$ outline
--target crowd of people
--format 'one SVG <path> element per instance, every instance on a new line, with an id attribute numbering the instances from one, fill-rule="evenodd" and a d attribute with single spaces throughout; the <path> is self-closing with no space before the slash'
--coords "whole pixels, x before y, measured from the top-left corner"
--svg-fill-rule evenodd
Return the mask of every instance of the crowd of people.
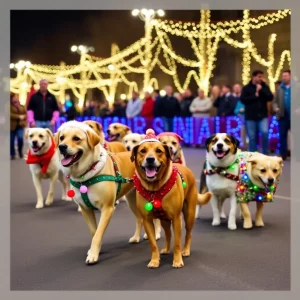
<path id="1" fill-rule="evenodd" d="M 164 121 L 164 131 L 173 131 L 173 120 L 175 116 L 200 118 L 214 116 L 224 117 L 233 116 L 238 116 L 243 119 L 242 137 L 245 144 L 247 134 L 249 142 L 248 149 L 252 152 L 257 151 L 258 137 L 260 132 L 262 139 L 262 153 L 269 154 L 268 131 L 269 127 L 268 118 L 275 114 L 279 123 L 280 145 L 280 154 L 284 160 L 290 155 L 287 146 L 288 133 L 290 129 L 291 109 L 291 71 L 287 70 L 282 72 L 282 81 L 276 82 L 276 91 L 274 95 L 264 80 L 264 74 L 262 70 L 257 70 L 252 73 L 251 81 L 245 87 L 238 83 L 231 86 L 226 84 L 220 87 L 216 85 L 212 86 L 209 97 L 200 87 L 195 97 L 190 89 L 186 89 L 183 93 L 174 93 L 172 86 L 165 86 L 165 95 L 161 96 L 159 90 L 154 90 L 153 94 L 146 92 L 141 98 L 138 92 L 134 91 L 130 100 L 116 100 L 111 108 L 107 100 L 102 103 L 92 100 L 87 103 L 81 115 L 89 117 L 93 116 L 108 117 L 124 117 L 131 119 L 137 116 L 148 118 L 161 117 Z M 47 89 L 48 84 L 47 80 L 41 80 L 39 90 L 36 94 L 32 95 L 27 107 L 21 106 L 17 95 L 11 95 L 11 159 L 15 158 L 14 142 L 17 136 L 19 156 L 23 156 L 23 130 L 27 125 L 52 129 L 59 116 L 65 116 L 68 121 L 74 119 L 80 114 L 77 109 L 73 100 L 67 99 L 64 105 L 60 104 Z"/>

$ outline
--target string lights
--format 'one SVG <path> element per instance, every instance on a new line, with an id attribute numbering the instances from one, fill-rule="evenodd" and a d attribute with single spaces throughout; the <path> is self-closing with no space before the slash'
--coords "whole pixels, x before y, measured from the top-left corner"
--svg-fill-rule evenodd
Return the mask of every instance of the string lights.
<path id="1" fill-rule="evenodd" d="M 60 98 L 60 102 L 64 102 L 66 90 L 72 90 L 74 96 L 79 99 L 78 103 L 79 109 L 83 107 L 87 91 L 96 88 L 100 89 L 111 105 L 114 101 L 118 85 L 122 83 L 129 87 L 125 95 L 130 98 L 132 91 L 152 91 L 159 88 L 158 79 L 151 76 L 152 71 L 157 67 L 164 73 L 172 77 L 176 89 L 181 92 L 188 88 L 192 80 L 208 95 L 211 80 L 216 63 L 217 51 L 222 40 L 231 46 L 242 50 L 242 84 L 247 84 L 250 79 L 251 64 L 252 60 L 266 68 L 270 87 L 273 92 L 275 85 L 285 64 L 291 65 L 291 55 L 289 50 L 283 50 L 276 68 L 274 49 L 276 34 L 271 34 L 268 41 L 268 53 L 267 58 L 262 57 L 251 38 L 251 30 L 256 30 L 285 18 L 291 14 L 290 9 L 281 10 L 256 17 L 250 17 L 250 10 L 244 10 L 242 20 L 211 22 L 210 10 L 200 10 L 200 22 L 188 22 L 168 20 L 154 19 L 155 15 L 162 17 L 165 13 L 161 10 L 156 11 L 144 9 L 140 10 L 133 10 L 132 14 L 141 18 L 145 23 L 145 36 L 121 51 L 116 43 L 111 46 L 111 56 L 107 58 L 97 57 L 87 53 L 94 51 L 93 47 L 81 45 L 71 47 L 71 51 L 80 53 L 80 61 L 78 65 L 67 65 L 63 62 L 59 65 L 44 65 L 21 61 L 15 64 L 11 63 L 10 68 L 16 70 L 17 76 L 10 79 L 10 91 L 20 94 L 20 99 L 23 105 L 26 101 L 27 95 L 33 83 L 35 88 L 40 79 L 46 78 L 49 82 L 49 91 Z M 182 37 L 189 42 L 194 55 L 186 58 L 176 52 L 171 42 L 171 36 L 174 35 Z M 180 81 L 177 70 L 179 64 L 189 69 L 183 82 Z M 140 74 L 144 76 L 143 85 L 139 86 L 135 80 L 129 80 L 129 74 Z M 232 38 L 229 34 L 242 32 L 242 42 Z M 123 94 L 121 99 L 125 99 Z"/>

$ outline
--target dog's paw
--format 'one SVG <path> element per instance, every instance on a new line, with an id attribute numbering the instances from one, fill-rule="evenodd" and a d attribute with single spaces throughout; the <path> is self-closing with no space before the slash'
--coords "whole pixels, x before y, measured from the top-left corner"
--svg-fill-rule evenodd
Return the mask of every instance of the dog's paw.
<path id="1" fill-rule="evenodd" d="M 65 201 L 69 201 L 69 202 L 73 200 L 73 199 L 69 197 L 66 195 L 62 195 L 61 200 Z"/>
<path id="2" fill-rule="evenodd" d="M 119 205 L 120 203 L 120 201 L 118 199 L 115 203 L 117 204 L 115 205 Z"/>
<path id="3" fill-rule="evenodd" d="M 222 220 L 223 219 L 226 219 L 227 217 L 225 213 L 223 211 L 220 216 Z"/>
<path id="4" fill-rule="evenodd" d="M 253 226 L 252 221 L 253 220 L 248 221 L 245 221 L 244 219 L 243 228 L 246 229 L 252 229 Z"/>
<path id="5" fill-rule="evenodd" d="M 160 251 L 160 254 L 164 255 L 168 255 L 170 253 L 170 249 L 164 248 Z"/>
<path id="6" fill-rule="evenodd" d="M 99 258 L 99 254 L 98 250 L 97 252 L 94 252 L 90 249 L 87 254 L 87 257 L 85 263 L 88 265 L 92 265 L 97 263 Z"/>
<path id="7" fill-rule="evenodd" d="M 232 230 L 236 230 L 237 228 L 236 224 L 234 223 L 229 223 L 228 225 L 228 229 Z"/>
<path id="8" fill-rule="evenodd" d="M 143 237 L 144 240 L 148 240 L 148 237 L 146 233 L 145 233 Z"/>
<path id="9" fill-rule="evenodd" d="M 184 264 L 182 259 L 178 260 L 174 260 L 173 263 L 172 267 L 175 268 L 180 268 L 184 267 Z"/>
<path id="10" fill-rule="evenodd" d="M 152 260 L 148 263 L 147 267 L 150 268 L 158 268 L 160 264 L 160 261 L 158 260 Z"/>
<path id="11" fill-rule="evenodd" d="M 158 232 L 156 235 L 156 240 L 160 240 L 161 236 L 160 232 L 159 234 Z"/>
<path id="12" fill-rule="evenodd" d="M 53 197 L 50 196 L 49 198 L 48 196 L 45 202 L 46 207 L 47 206 L 51 206 L 53 203 Z"/>
<path id="13" fill-rule="evenodd" d="M 43 202 L 38 202 L 36 205 L 36 209 L 40 209 L 44 207 L 44 206 Z"/>
<path id="14" fill-rule="evenodd" d="M 140 237 L 139 237 L 134 236 L 130 238 L 129 241 L 130 244 L 139 243 L 140 239 Z"/>
<path id="15" fill-rule="evenodd" d="M 264 222 L 261 220 L 256 220 L 255 225 L 257 227 L 264 227 Z"/>
<path id="16" fill-rule="evenodd" d="M 190 256 L 190 250 L 188 249 L 183 249 L 182 254 L 183 257 L 187 257 Z"/>
<path id="17" fill-rule="evenodd" d="M 219 226 L 221 223 L 220 219 L 213 219 L 212 226 Z"/>

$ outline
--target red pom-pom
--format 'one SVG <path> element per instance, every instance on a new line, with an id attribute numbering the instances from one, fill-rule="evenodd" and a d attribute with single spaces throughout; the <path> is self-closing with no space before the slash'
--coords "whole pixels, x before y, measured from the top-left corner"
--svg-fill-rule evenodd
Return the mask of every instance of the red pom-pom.
<path id="1" fill-rule="evenodd" d="M 68 190 L 67 195 L 68 197 L 72 198 L 76 195 L 75 194 L 74 190 Z"/>
<path id="2" fill-rule="evenodd" d="M 159 200 L 154 200 L 153 203 L 154 208 L 159 208 L 163 205 L 161 205 L 161 201 Z"/>

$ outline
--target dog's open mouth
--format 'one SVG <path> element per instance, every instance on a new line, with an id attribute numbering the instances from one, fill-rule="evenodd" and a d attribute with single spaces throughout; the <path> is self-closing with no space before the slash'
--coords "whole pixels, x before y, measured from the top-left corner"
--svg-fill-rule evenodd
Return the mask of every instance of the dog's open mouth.
<path id="1" fill-rule="evenodd" d="M 34 153 L 37 153 L 38 152 L 44 147 L 45 143 L 44 143 L 40 146 L 36 145 L 32 145 L 31 149 L 32 149 Z"/>
<path id="2" fill-rule="evenodd" d="M 73 155 L 65 154 L 63 160 L 62 158 L 61 163 L 64 167 L 68 167 L 72 165 L 80 159 L 83 153 L 80 149 L 76 154 Z"/>
<path id="3" fill-rule="evenodd" d="M 152 179 L 155 178 L 160 169 L 161 166 L 157 167 L 153 166 L 149 166 L 143 167 L 143 166 L 141 167 L 144 172 L 145 172 L 146 176 L 148 179 Z"/>
<path id="4" fill-rule="evenodd" d="M 222 159 L 229 153 L 230 149 L 226 150 L 228 151 L 219 150 L 215 151 L 213 150 L 214 153 L 218 159 Z"/>
<path id="5" fill-rule="evenodd" d="M 112 134 L 110 134 L 109 137 L 109 141 L 114 141 L 118 139 L 120 135 L 119 133 L 114 135 Z"/>

